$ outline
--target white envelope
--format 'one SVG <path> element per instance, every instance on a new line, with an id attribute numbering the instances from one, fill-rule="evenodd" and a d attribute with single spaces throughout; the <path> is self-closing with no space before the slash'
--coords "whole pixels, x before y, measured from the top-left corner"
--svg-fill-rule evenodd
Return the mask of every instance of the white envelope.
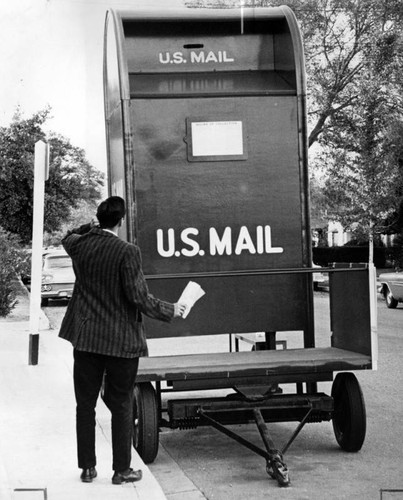
<path id="1" fill-rule="evenodd" d="M 183 291 L 178 301 L 183 303 L 186 305 L 186 309 L 182 317 L 186 318 L 194 304 L 206 293 L 197 282 L 189 281 L 187 285 Z"/>

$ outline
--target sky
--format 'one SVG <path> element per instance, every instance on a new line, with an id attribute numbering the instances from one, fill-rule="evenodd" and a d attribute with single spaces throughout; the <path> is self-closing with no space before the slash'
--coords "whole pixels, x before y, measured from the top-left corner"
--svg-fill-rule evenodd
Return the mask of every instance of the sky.
<path id="1" fill-rule="evenodd" d="M 44 128 L 67 137 L 74 146 L 83 148 L 90 163 L 101 171 L 106 172 L 106 153 L 103 94 L 103 36 L 105 15 L 109 8 L 126 10 L 179 8 L 183 6 L 183 0 L 0 0 L 0 65 L 1 71 L 0 96 L 0 126 L 8 126 L 18 106 L 23 117 L 28 118 L 47 106 L 51 106 L 51 118 L 46 123 Z"/>

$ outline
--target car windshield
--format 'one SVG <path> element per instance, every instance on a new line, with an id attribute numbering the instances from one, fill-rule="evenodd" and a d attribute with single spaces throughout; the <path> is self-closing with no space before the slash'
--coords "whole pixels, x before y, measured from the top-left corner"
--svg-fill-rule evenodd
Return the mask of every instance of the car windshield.
<path id="1" fill-rule="evenodd" d="M 72 263 L 70 257 L 66 256 L 57 256 L 53 257 L 48 257 L 46 266 L 48 269 L 63 268 L 68 268 L 72 267 Z"/>

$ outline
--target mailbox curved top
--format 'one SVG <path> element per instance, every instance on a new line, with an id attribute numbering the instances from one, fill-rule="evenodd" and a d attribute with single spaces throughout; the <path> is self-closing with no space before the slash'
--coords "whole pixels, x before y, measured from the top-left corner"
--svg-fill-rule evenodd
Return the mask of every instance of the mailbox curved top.
<path id="1" fill-rule="evenodd" d="M 275 73 L 280 74 L 284 81 L 290 85 L 297 95 L 305 95 L 305 80 L 303 48 L 299 28 L 292 10 L 286 6 L 278 7 L 230 9 L 192 9 L 157 11 L 143 10 L 129 11 L 109 10 L 106 15 L 104 49 L 104 74 L 106 105 L 106 116 L 116 103 L 116 99 L 129 99 L 133 93 L 129 75 L 194 72 L 219 72 L 240 71 Z M 270 86 L 282 85 L 270 80 L 262 81 L 257 92 L 270 91 Z"/>

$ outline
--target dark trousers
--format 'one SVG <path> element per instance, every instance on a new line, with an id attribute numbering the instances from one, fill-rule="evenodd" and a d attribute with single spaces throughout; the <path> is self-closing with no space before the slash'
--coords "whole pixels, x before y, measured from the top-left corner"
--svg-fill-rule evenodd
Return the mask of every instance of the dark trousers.
<path id="1" fill-rule="evenodd" d="M 122 472 L 130 467 L 133 425 L 133 392 L 138 366 L 138 358 L 121 358 L 74 350 L 74 385 L 76 401 L 76 427 L 77 437 L 78 467 L 84 469 L 96 466 L 95 439 L 95 408 L 102 384 L 104 372 L 108 390 L 107 403 L 112 415 L 112 444 L 113 462 L 112 467 L 114 471 Z"/>

